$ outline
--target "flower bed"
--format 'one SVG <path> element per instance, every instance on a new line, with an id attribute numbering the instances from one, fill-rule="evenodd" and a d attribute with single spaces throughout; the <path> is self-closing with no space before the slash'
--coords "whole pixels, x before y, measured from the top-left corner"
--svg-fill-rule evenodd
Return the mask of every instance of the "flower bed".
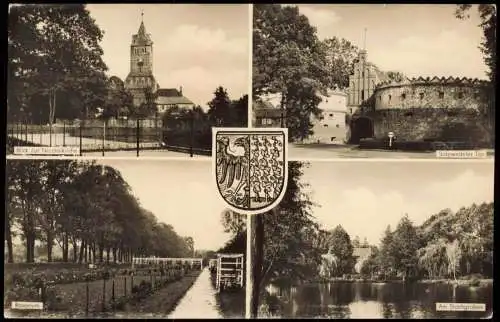
<path id="1" fill-rule="evenodd" d="M 64 312 L 71 315 L 95 314 L 113 309 L 117 309 L 131 301 L 136 301 L 148 296 L 155 290 L 167 284 L 182 278 L 189 270 L 179 267 L 162 270 L 142 269 L 97 269 L 90 273 L 79 275 L 75 274 L 74 282 L 57 283 L 39 278 L 25 276 L 24 279 L 18 280 L 15 285 L 4 293 L 4 307 L 10 306 L 11 301 L 43 301 L 45 310 L 53 312 Z M 80 281 L 83 277 L 84 281 Z"/>

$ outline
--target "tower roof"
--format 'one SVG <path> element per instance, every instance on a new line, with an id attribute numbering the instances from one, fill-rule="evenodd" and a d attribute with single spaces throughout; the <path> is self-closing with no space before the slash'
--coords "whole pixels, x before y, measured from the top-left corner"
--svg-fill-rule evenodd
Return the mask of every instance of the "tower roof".
<path id="1" fill-rule="evenodd" d="M 141 13 L 141 22 L 140 26 L 136 35 L 133 35 L 133 43 L 136 45 L 151 45 L 152 43 L 150 36 L 146 31 L 144 23 L 143 18 L 144 13 Z"/>
<path id="2" fill-rule="evenodd" d="M 144 23 L 142 20 L 139 28 L 138 33 L 139 36 L 143 36 L 143 37 L 147 36 L 145 28 Z"/>

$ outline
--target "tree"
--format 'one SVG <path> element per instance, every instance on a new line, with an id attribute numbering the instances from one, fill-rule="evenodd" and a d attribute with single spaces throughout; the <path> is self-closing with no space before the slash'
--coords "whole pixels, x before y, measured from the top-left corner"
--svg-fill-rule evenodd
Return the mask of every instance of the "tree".
<path id="1" fill-rule="evenodd" d="M 360 247 L 361 245 L 359 236 L 355 236 L 355 237 L 352 241 L 352 246 L 355 247 Z"/>
<path id="2" fill-rule="evenodd" d="M 132 114 L 134 109 L 133 101 L 133 97 L 131 93 L 127 90 L 126 90 L 122 81 L 116 77 L 111 77 L 108 81 L 108 95 L 104 107 L 103 115 L 102 115 L 105 119 L 109 118 L 114 117 L 118 119 L 121 116 L 128 116 Z"/>
<path id="3" fill-rule="evenodd" d="M 103 34 L 83 4 L 66 4 L 64 5 L 24 5 L 10 8 L 8 33 L 9 45 L 9 104 L 9 110 L 15 114 L 15 110 L 31 115 L 35 114 L 40 107 L 39 100 L 35 106 L 33 98 L 37 97 L 42 98 L 47 102 L 48 111 L 41 112 L 51 127 L 57 114 L 58 101 L 67 93 L 73 96 L 70 104 L 65 104 L 66 108 L 71 107 L 78 111 L 72 115 L 81 116 L 84 112 L 82 108 L 86 109 L 88 115 L 88 105 L 95 109 L 97 104 L 102 103 L 106 94 L 104 70 L 108 69 L 102 59 L 102 50 L 99 43 L 102 39 Z"/>
<path id="4" fill-rule="evenodd" d="M 151 87 L 147 87 L 142 90 L 144 90 L 144 94 L 145 100 L 141 105 L 132 112 L 131 116 L 137 118 L 145 118 L 153 116 L 155 116 L 157 112 L 156 101 L 158 95 L 157 94 Z"/>
<path id="5" fill-rule="evenodd" d="M 495 135 L 495 112 L 496 82 L 496 54 L 497 50 L 496 45 L 496 23 L 497 13 L 495 4 L 479 4 L 477 6 L 478 12 L 481 22 L 479 26 L 483 31 L 483 37 L 481 45 L 479 47 L 484 57 L 484 61 L 488 68 L 487 74 L 489 78 L 490 82 L 487 89 L 488 91 L 485 100 L 486 109 L 482 113 L 485 123 L 488 127 L 488 131 L 490 134 L 492 144 L 494 145 Z M 455 16 L 459 19 L 467 19 L 470 17 L 469 13 L 472 6 L 471 4 L 459 4 L 455 12 Z"/>
<path id="6" fill-rule="evenodd" d="M 208 118 L 212 126 L 230 126 L 231 108 L 231 101 L 226 90 L 221 85 L 214 91 L 214 97 L 211 101 L 207 103 L 209 107 L 208 114 Z"/>
<path id="7" fill-rule="evenodd" d="M 416 230 L 406 214 L 400 221 L 393 234 L 393 257 L 395 260 L 395 268 L 402 275 L 404 280 L 408 276 L 415 274 L 417 267 L 418 260 L 417 255 L 417 251 L 419 243 Z"/>
<path id="8" fill-rule="evenodd" d="M 239 99 L 235 101 L 232 102 L 232 107 L 231 105 L 232 113 L 232 121 L 230 125 L 232 127 L 247 127 L 248 125 L 248 95 L 244 95 Z"/>
<path id="9" fill-rule="evenodd" d="M 329 242 L 330 248 L 333 254 L 337 259 L 337 263 L 336 267 L 335 276 L 342 276 L 345 274 L 349 274 L 353 272 L 355 263 L 355 260 L 353 256 L 353 245 L 347 232 L 343 228 L 343 227 L 339 225 L 330 233 Z"/>
<path id="10" fill-rule="evenodd" d="M 402 73 L 398 71 L 390 71 L 386 73 L 387 78 L 391 81 L 396 82 L 400 82 L 404 81 L 407 77 Z"/>
<path id="11" fill-rule="evenodd" d="M 322 41 L 326 55 L 326 61 L 328 72 L 328 88 L 338 88 L 343 89 L 349 87 L 349 76 L 353 73 L 354 63 L 357 58 L 359 51 L 357 47 L 347 40 L 343 38 L 332 37 Z"/>
<path id="12" fill-rule="evenodd" d="M 186 245 L 189 249 L 190 253 L 194 255 L 194 239 L 191 237 L 184 237 L 184 240 Z"/>
<path id="13" fill-rule="evenodd" d="M 394 251 L 395 247 L 394 240 L 394 234 L 391 230 L 390 224 L 388 225 L 385 231 L 381 243 L 380 254 L 380 259 L 381 267 L 383 272 L 386 277 L 392 275 L 394 271 L 394 267 L 396 260 L 394 256 Z"/>
<path id="14" fill-rule="evenodd" d="M 317 94 L 325 91 L 328 86 L 328 71 L 326 65 L 325 50 L 317 37 L 315 28 L 310 25 L 307 17 L 299 13 L 298 7 L 283 7 L 278 4 L 256 4 L 254 8 L 253 53 L 253 99 L 256 100 L 265 95 L 279 93 L 281 97 L 281 107 L 286 109 L 286 126 L 289 130 L 289 139 L 293 141 L 307 138 L 312 132 L 311 115 L 319 117 L 321 112 L 318 107 L 321 99 Z"/>
<path id="15" fill-rule="evenodd" d="M 456 239 L 452 242 L 447 244 L 446 247 L 446 254 L 448 261 L 448 273 L 452 274 L 454 279 L 456 280 L 456 274 L 458 269 L 460 265 L 461 249 L 459 243 L 457 239 Z"/>

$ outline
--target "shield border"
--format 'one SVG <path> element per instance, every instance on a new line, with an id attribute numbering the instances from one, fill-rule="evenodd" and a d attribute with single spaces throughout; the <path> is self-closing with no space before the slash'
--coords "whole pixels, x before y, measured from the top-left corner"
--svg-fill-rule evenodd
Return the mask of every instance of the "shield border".
<path id="1" fill-rule="evenodd" d="M 255 215 L 267 212 L 276 207 L 282 200 L 286 192 L 288 181 L 288 128 L 238 128 L 216 127 L 212 127 L 212 179 L 214 184 L 216 185 L 218 198 L 226 205 L 226 207 L 235 212 L 246 215 Z M 259 209 L 241 209 L 230 204 L 224 199 L 217 183 L 216 158 L 216 137 L 219 132 L 238 132 L 251 134 L 253 133 L 257 134 L 260 132 L 278 132 L 284 135 L 284 144 L 283 148 L 284 160 L 284 179 L 280 195 L 269 205 Z"/>

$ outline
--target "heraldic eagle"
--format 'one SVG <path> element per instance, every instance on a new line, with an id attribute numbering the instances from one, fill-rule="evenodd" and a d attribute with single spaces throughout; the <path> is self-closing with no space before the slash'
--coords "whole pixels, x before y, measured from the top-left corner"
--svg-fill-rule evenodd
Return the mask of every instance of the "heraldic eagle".
<path id="1" fill-rule="evenodd" d="M 243 178 L 247 175 L 247 171 L 245 167 L 245 163 L 248 162 L 248 153 L 246 145 L 246 141 L 249 138 L 241 137 L 237 138 L 234 143 L 230 142 L 229 138 L 225 137 L 218 141 L 219 145 L 219 157 L 217 161 L 217 167 L 222 172 L 217 182 L 221 185 L 226 183 L 226 188 L 231 188 L 235 180 L 240 182 L 235 190 L 235 194 L 240 189 L 244 181 L 240 181 Z"/>

